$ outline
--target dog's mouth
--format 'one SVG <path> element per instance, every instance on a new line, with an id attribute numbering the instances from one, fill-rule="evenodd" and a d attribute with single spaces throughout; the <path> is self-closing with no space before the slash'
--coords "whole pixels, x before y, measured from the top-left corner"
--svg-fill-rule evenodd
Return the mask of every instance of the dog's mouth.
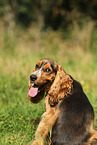
<path id="1" fill-rule="evenodd" d="M 37 96 L 38 93 L 45 89 L 49 82 L 48 80 L 47 82 L 40 86 L 35 84 L 32 86 L 28 92 L 28 93 L 30 97 L 34 97 Z"/>

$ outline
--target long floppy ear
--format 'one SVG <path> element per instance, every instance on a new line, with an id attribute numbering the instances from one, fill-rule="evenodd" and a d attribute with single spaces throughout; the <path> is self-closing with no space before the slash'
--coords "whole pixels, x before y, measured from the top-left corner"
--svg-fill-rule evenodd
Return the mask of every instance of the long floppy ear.
<path id="1" fill-rule="evenodd" d="M 34 97 L 29 96 L 28 92 L 27 95 L 28 99 L 29 98 L 31 102 L 36 103 L 38 103 L 41 99 L 42 101 L 42 99 L 44 96 L 45 90 L 43 89 L 42 91 L 38 92 L 38 94 Z M 32 86 L 32 85 L 29 81 L 28 90 L 29 91 Z M 33 83 L 33 85 L 34 85 L 34 84 Z"/>
<path id="2" fill-rule="evenodd" d="M 67 75 L 65 71 L 64 73 L 64 71 L 60 65 L 58 65 L 57 72 L 55 79 L 51 87 L 50 88 L 49 93 L 48 91 L 47 97 L 49 97 L 49 102 L 51 106 L 56 106 L 54 105 L 58 104 L 58 102 L 64 98 L 66 95 L 71 93 L 72 88 L 73 84 L 72 86 L 73 81 L 68 74 Z"/>

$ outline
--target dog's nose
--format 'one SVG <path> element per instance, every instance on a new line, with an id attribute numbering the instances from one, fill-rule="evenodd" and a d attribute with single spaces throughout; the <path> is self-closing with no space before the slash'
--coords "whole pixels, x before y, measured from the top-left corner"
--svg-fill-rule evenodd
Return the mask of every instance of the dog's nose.
<path id="1" fill-rule="evenodd" d="M 37 78 L 37 76 L 32 74 L 31 76 L 30 74 L 30 81 L 35 81 Z"/>

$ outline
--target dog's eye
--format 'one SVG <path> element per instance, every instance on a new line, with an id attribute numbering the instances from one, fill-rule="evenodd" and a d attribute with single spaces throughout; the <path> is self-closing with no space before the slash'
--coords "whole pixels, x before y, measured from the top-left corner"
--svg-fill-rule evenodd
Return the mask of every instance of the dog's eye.
<path id="1" fill-rule="evenodd" d="M 37 63 L 35 67 L 37 70 L 39 67 L 39 65 Z"/>
<path id="2" fill-rule="evenodd" d="M 43 71 L 48 72 L 52 71 L 48 68 Z"/>

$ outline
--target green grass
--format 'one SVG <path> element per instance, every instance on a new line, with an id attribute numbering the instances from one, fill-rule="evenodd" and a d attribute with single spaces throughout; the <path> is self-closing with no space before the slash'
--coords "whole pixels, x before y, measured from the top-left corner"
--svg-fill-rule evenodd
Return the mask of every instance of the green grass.
<path id="1" fill-rule="evenodd" d="M 63 40 L 60 32 L 55 32 L 51 31 L 51 30 L 41 34 L 37 29 L 31 31 L 25 32 L 21 30 L 20 32 L 16 32 L 14 37 L 7 36 L 3 30 L 2 35 L 5 39 L 2 40 L 0 35 L 0 39 L 2 43 L 0 50 L 0 145 L 11 145 L 9 144 L 16 145 L 21 145 L 26 144 L 30 142 L 34 136 L 35 131 L 38 124 L 34 119 L 40 120 L 39 119 L 44 111 L 44 99 L 38 104 L 32 104 L 27 97 L 27 91 L 29 76 L 33 70 L 34 66 L 38 60 L 43 59 L 41 58 L 47 57 L 51 58 L 57 61 L 63 67 L 66 72 L 70 74 L 76 79 L 82 83 L 84 90 L 92 104 L 94 108 L 95 112 L 95 119 L 94 128 L 97 128 L 97 57 L 95 53 L 91 53 L 91 51 L 85 51 L 85 49 L 81 49 L 80 44 L 76 45 L 71 38 L 70 40 Z M 94 41 L 93 49 L 95 47 L 97 47 Z M 95 41 L 97 40 L 95 37 Z M 5 37 L 6 35 L 6 40 Z"/>

